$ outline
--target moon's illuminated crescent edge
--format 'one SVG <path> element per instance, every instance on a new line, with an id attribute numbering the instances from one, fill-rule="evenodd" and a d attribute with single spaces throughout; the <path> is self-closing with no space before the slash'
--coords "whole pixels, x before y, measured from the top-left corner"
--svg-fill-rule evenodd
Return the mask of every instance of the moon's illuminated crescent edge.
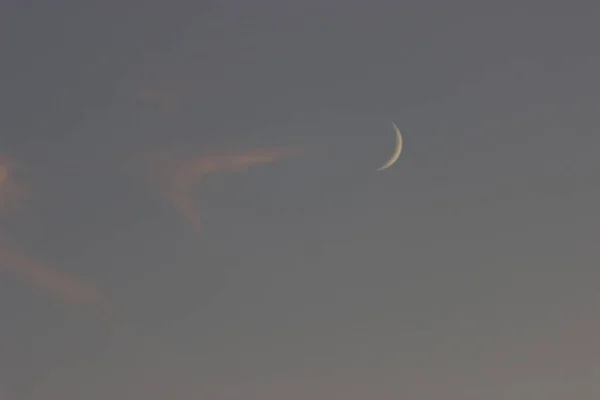
<path id="1" fill-rule="evenodd" d="M 383 165 L 379 168 L 378 167 L 377 171 L 381 171 L 386 169 L 393 165 L 398 159 L 401 153 L 402 149 L 403 141 L 401 133 L 397 126 L 393 122 L 392 125 L 396 133 L 396 146 L 393 154 L 391 158 Z"/>

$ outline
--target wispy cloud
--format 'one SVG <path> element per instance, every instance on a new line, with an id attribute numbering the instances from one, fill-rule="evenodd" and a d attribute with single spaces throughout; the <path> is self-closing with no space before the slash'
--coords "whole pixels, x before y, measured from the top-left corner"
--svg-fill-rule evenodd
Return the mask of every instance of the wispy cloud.
<path id="1" fill-rule="evenodd" d="M 31 256 L 20 250 L 4 236 L 0 235 L 0 269 L 24 281 L 33 287 L 72 305 L 91 306 L 103 316 L 109 316 L 111 308 L 108 299 L 95 286 L 36 260 Z M 19 173 L 22 169 L 14 160 L 5 156 L 0 156 L 0 223 L 3 217 L 10 216 L 13 210 L 24 207 L 24 201 L 32 194 L 20 178 Z M 0 224 L 0 228 L 7 229 Z"/>
<path id="2" fill-rule="evenodd" d="M 252 166 L 277 162 L 283 159 L 302 154 L 297 150 L 286 148 L 264 148 L 229 154 L 210 156 L 209 155 L 181 157 L 172 152 L 163 151 L 146 154 L 143 158 L 143 165 L 150 178 L 157 186 L 160 191 L 185 217 L 197 233 L 201 233 L 201 223 L 199 215 L 194 203 L 194 192 L 199 186 L 203 178 L 210 174 L 223 171 L 233 172 L 246 170 Z"/>
<path id="3" fill-rule="evenodd" d="M 95 286 L 33 259 L 21 252 L 16 250 L 14 246 L 10 246 L 3 240 L 0 244 L 0 264 L 1 268 L 35 288 L 41 290 L 55 298 L 72 305 L 90 307 L 98 312 L 98 316 L 105 317 L 110 317 L 112 310 L 110 303 L 106 296 Z"/>

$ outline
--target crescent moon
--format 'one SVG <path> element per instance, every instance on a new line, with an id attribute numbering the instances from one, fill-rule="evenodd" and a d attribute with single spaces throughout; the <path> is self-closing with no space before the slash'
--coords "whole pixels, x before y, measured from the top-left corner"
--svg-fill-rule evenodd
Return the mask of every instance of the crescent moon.
<path id="1" fill-rule="evenodd" d="M 403 141 L 401 133 L 397 126 L 393 122 L 392 125 L 395 131 L 396 135 L 396 146 L 394 150 L 393 154 L 389 160 L 383 165 L 379 168 L 378 167 L 377 171 L 381 171 L 386 169 L 393 165 L 398 159 L 401 153 L 402 149 Z"/>

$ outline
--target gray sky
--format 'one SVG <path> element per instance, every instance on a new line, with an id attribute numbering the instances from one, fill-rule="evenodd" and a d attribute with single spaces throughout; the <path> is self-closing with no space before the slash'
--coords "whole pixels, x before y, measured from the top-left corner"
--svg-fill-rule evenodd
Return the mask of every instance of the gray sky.
<path id="1" fill-rule="evenodd" d="M 591 399 L 600 396 L 599 250 L 600 218 L 598 111 L 600 56 L 597 49 L 599 6 L 553 1 L 455 2 L 305 0 L 301 1 L 247 1 L 99 2 L 58 0 L 23 5 L 11 0 L 0 3 L 1 85 L 0 178 L 0 382 L 8 400 L 35 399 L 336 399 Z M 404 150 L 397 164 L 383 172 L 375 172 L 394 148 L 393 120 L 404 133 Z"/>

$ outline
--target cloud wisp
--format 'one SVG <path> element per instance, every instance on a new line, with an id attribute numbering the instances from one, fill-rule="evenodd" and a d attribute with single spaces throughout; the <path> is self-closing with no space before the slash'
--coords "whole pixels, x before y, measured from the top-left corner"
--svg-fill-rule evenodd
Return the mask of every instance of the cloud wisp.
<path id="1" fill-rule="evenodd" d="M 22 252 L 15 250 L 14 246 L 8 246 L 4 240 L 0 245 L 0 264 L 3 270 L 24 281 L 36 289 L 40 290 L 72 306 L 84 306 L 94 309 L 99 317 L 109 318 L 112 313 L 112 307 L 107 297 L 94 285 L 60 271 L 34 259 Z"/>
<path id="2" fill-rule="evenodd" d="M 93 285 L 50 266 L 38 261 L 33 257 L 16 248 L 5 235 L 0 235 L 0 270 L 5 272 L 25 282 L 35 289 L 40 290 L 55 298 L 72 305 L 92 307 L 102 316 L 109 317 L 112 308 L 106 296 L 97 288 Z M 17 172 L 22 168 L 13 160 L 5 156 L 0 156 L 0 223 L 4 222 L 3 219 L 11 215 L 13 210 L 23 208 L 25 200 L 29 198 L 31 193 L 19 177 Z"/>
<path id="3" fill-rule="evenodd" d="M 187 220 L 198 234 L 202 232 L 200 217 L 194 202 L 194 192 L 200 185 L 203 178 L 210 174 L 221 172 L 235 172 L 244 171 L 253 166 L 272 163 L 301 154 L 298 150 L 286 148 L 263 148 L 228 154 L 212 156 L 207 155 L 186 157 L 177 157 L 171 152 L 156 152 L 144 155 L 143 160 L 144 169 L 151 181 L 156 184 L 159 190 L 178 210 Z"/>

